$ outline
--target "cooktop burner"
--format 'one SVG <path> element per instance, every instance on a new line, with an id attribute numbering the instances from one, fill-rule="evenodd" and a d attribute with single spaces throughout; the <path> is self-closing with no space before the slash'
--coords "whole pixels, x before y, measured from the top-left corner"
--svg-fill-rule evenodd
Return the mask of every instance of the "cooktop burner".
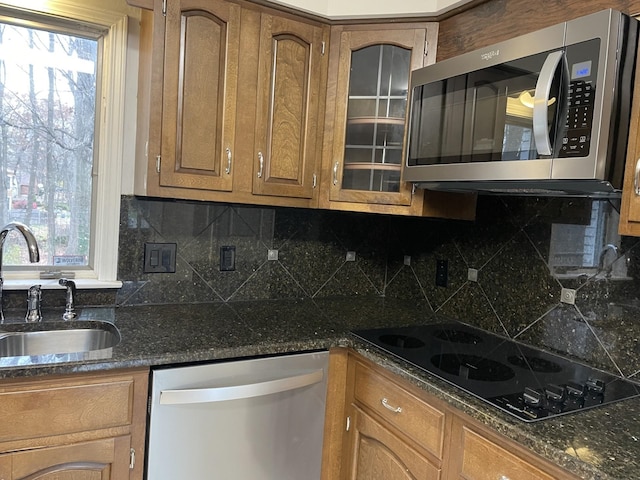
<path id="1" fill-rule="evenodd" d="M 447 323 L 409 327 L 363 330 L 352 332 L 358 337 L 409 363 L 442 379 L 526 422 L 530 422 L 591 408 L 634 397 L 640 396 L 640 385 L 557 355 L 542 351 L 461 323 Z"/>

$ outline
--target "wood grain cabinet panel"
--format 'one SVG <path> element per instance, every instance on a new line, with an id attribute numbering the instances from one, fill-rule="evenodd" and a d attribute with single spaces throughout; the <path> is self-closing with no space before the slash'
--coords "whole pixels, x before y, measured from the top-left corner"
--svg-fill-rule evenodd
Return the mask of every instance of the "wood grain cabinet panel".
<path id="1" fill-rule="evenodd" d="M 329 192 L 327 201 L 410 206 L 413 200 L 411 185 L 400 181 L 400 169 L 403 157 L 410 71 L 421 67 L 427 63 L 426 38 L 428 28 L 433 40 L 437 34 L 437 24 L 423 24 L 414 28 L 403 26 L 381 28 L 372 26 L 370 30 L 345 26 L 335 27 L 332 31 L 328 98 L 332 101 L 327 110 L 328 119 L 325 129 L 331 142 L 325 148 L 324 188 Z M 432 41 L 433 53 L 431 59 L 435 60 L 435 41 Z M 393 82 L 402 84 L 392 89 Z"/>
<path id="2" fill-rule="evenodd" d="M 470 480 L 568 480 L 578 478 L 565 471 L 545 461 L 523 448 L 499 436 L 483 426 L 457 416 L 453 418 L 451 441 L 451 458 L 449 479 Z"/>
<path id="3" fill-rule="evenodd" d="M 632 109 L 631 112 L 631 121 L 629 131 L 629 140 L 625 170 L 620 214 L 619 233 L 623 235 L 640 236 L 640 78 L 637 78 L 634 88 Z M 640 61 L 640 51 L 639 49 L 637 61 Z"/>
<path id="4" fill-rule="evenodd" d="M 203 0 L 173 0 L 166 3 L 166 28 L 157 30 L 157 35 L 165 34 L 156 43 L 164 42 L 164 68 L 162 102 L 160 186 L 227 191 L 233 190 L 233 157 L 238 66 L 238 50 L 240 31 L 240 7 L 232 3 Z"/>
<path id="5" fill-rule="evenodd" d="M 413 479 L 430 480 L 440 480 L 440 470 L 416 450 L 391 433 L 383 424 L 378 422 L 358 408 L 353 409 L 353 444 L 351 469 L 346 478 L 353 480 L 370 480 L 374 479 L 395 480 L 409 480 Z"/>
<path id="6" fill-rule="evenodd" d="M 319 164 L 321 132 L 319 128 L 319 114 L 322 100 L 323 60 L 323 29 L 310 24 L 262 13 L 259 53 L 254 179 L 253 194 L 308 198 L 313 198 Z"/>
<path id="7" fill-rule="evenodd" d="M 422 446 L 432 453 L 436 458 L 441 458 L 443 453 L 445 412 L 433 407 L 399 386 L 391 384 L 382 377 L 360 363 L 356 363 L 355 380 L 355 401 L 376 413 L 387 423 L 395 427 L 417 444 Z"/>
<path id="8" fill-rule="evenodd" d="M 97 374 L 82 374 L 36 378 L 4 379 L 0 385 L 0 480 L 143 480 L 146 404 L 148 389 L 148 369 L 137 369 L 125 372 Z"/>
<path id="9" fill-rule="evenodd" d="M 129 457 L 131 441 L 129 436 L 121 437 L 81 443 L 67 446 L 46 448 L 11 454 L 12 465 L 11 472 L 13 480 L 58 480 L 62 479 L 79 480 L 113 480 L 129 478 Z"/>

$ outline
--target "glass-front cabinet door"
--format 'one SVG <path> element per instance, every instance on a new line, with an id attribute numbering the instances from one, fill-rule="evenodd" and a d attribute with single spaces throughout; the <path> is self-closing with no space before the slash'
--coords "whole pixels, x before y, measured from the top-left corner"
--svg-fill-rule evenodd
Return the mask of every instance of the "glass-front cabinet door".
<path id="1" fill-rule="evenodd" d="M 335 117 L 332 155 L 330 169 L 330 201 L 373 203 L 392 205 L 410 205 L 412 200 L 411 185 L 401 182 L 401 169 L 405 148 L 405 139 L 410 71 L 424 66 L 426 57 L 426 28 L 409 29 L 400 30 L 356 31 L 342 31 L 340 37 L 340 51 L 335 100 Z"/>

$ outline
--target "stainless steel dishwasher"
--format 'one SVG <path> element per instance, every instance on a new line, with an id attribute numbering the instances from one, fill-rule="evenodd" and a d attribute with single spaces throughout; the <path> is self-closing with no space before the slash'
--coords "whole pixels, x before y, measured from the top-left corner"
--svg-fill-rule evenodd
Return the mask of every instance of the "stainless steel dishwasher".
<path id="1" fill-rule="evenodd" d="M 147 480 L 174 480 L 178 479 L 201 480 L 311 480 L 320 478 L 322 441 L 327 383 L 328 352 L 308 353 L 153 370 L 152 377 L 147 465 Z"/>

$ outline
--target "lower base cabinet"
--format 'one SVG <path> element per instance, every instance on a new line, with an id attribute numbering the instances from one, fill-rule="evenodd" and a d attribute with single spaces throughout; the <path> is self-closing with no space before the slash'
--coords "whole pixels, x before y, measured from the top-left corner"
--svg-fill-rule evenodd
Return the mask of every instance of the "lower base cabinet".
<path id="1" fill-rule="evenodd" d="M 22 379 L 7 379 L 0 383 L 0 480 L 57 480 L 62 479 L 85 480 L 142 480 L 143 476 L 147 389 L 148 385 L 148 369 L 137 369 L 118 373 L 78 374 Z"/>
<path id="2" fill-rule="evenodd" d="M 575 480 L 579 478 L 493 431 L 443 402 L 349 349 L 337 348 L 331 351 L 324 451 L 323 480 L 394 480 L 398 479 L 451 480 Z"/>

